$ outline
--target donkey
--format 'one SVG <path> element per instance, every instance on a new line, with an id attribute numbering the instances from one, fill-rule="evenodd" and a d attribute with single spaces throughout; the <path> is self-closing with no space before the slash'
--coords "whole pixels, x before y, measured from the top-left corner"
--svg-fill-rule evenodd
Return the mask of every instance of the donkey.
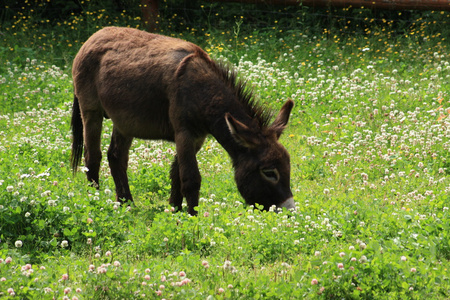
<path id="1" fill-rule="evenodd" d="M 197 164 L 196 155 L 208 134 L 214 136 L 231 157 L 238 189 L 248 204 L 261 204 L 266 211 L 273 205 L 290 209 L 295 207 L 290 185 L 290 156 L 278 140 L 288 122 L 293 103 L 290 99 L 284 105 L 271 124 L 272 112 L 257 103 L 243 81 L 239 80 L 236 73 L 227 66 L 212 60 L 204 50 L 192 43 L 178 39 L 129 28 L 107 27 L 92 35 L 80 49 L 73 62 L 74 98 L 71 125 L 73 137 L 71 163 L 74 173 L 81 160 L 83 147 L 88 181 L 98 188 L 99 180 L 99 170 L 102 157 L 100 143 L 103 118 L 110 118 L 114 124 L 107 157 L 116 188 L 116 199 L 121 202 L 132 200 L 127 177 L 128 154 L 133 138 L 165 140 L 175 142 L 176 154 L 170 171 L 171 185 L 170 204 L 181 210 L 183 198 L 187 201 L 188 214 L 195 215 L 198 204 L 201 177 Z"/>

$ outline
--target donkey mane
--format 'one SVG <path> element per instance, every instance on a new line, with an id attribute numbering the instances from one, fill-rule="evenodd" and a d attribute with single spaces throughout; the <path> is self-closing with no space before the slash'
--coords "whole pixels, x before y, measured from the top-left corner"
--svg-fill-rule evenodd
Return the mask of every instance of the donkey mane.
<path id="1" fill-rule="evenodd" d="M 273 111 L 263 106 L 256 100 L 252 89 L 247 86 L 248 82 L 241 79 L 238 74 L 235 68 L 229 63 L 222 61 L 216 62 L 212 61 L 213 65 L 215 65 L 214 70 L 220 75 L 230 88 L 234 89 L 236 95 L 240 102 L 243 106 L 246 112 L 252 119 L 256 119 L 258 121 L 260 128 L 267 128 L 269 125 L 273 115 Z"/>
<path id="2" fill-rule="evenodd" d="M 200 58 L 205 61 L 218 76 L 224 81 L 226 85 L 234 91 L 236 96 L 246 112 L 252 119 L 256 120 L 260 128 L 263 129 L 269 127 L 273 114 L 272 110 L 261 105 L 255 98 L 252 89 L 247 87 L 248 82 L 241 79 L 236 70 L 230 63 L 223 61 L 213 61 L 204 51 L 195 51 L 195 52 L 185 57 L 179 66 L 175 74 L 179 76 L 184 73 L 186 67 L 189 61 L 194 58 Z"/>

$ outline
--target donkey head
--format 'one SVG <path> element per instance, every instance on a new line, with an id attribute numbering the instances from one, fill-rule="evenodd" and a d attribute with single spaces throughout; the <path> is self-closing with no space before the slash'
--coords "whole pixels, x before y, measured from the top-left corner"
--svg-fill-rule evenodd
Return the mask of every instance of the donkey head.
<path id="1" fill-rule="evenodd" d="M 235 171 L 235 178 L 238 189 L 247 203 L 253 205 L 257 203 L 264 206 L 264 210 L 268 210 L 273 204 L 278 207 L 295 208 L 295 205 L 290 187 L 290 158 L 286 149 L 280 144 L 278 140 L 288 122 L 290 113 L 293 106 L 293 100 L 288 100 L 283 106 L 275 120 L 270 126 L 261 129 L 257 126 L 248 126 L 238 121 L 229 114 L 225 116 L 226 122 L 233 138 L 243 149 L 233 160 Z"/>

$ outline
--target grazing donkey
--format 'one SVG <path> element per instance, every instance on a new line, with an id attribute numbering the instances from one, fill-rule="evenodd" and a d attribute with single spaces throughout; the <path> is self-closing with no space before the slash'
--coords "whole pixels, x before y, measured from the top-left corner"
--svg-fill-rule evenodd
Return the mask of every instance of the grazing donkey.
<path id="1" fill-rule="evenodd" d="M 85 163 L 88 181 L 98 186 L 101 155 L 100 142 L 103 118 L 110 118 L 113 123 L 111 142 L 107 155 L 116 190 L 117 201 L 132 200 L 127 177 L 128 154 L 133 138 L 166 140 L 175 142 L 177 152 L 170 172 L 171 188 L 170 203 L 178 209 L 182 206 L 183 197 L 187 199 L 188 213 L 195 216 L 198 203 L 201 178 L 197 164 L 196 155 L 208 134 L 213 135 L 229 154 L 233 163 L 238 190 L 248 204 L 262 204 L 266 210 L 273 205 L 290 209 L 295 207 L 290 186 L 290 159 L 288 153 L 278 140 L 289 119 L 293 101 L 288 99 L 271 125 L 271 112 L 256 103 L 242 81 L 237 80 L 237 75 L 224 65 L 214 62 L 204 50 L 194 44 L 178 39 L 145 32 L 129 28 L 107 27 L 92 35 L 80 49 L 73 63 L 74 102 L 71 126 L 73 137 L 71 164 L 75 172 L 80 162 L 84 146 Z"/>

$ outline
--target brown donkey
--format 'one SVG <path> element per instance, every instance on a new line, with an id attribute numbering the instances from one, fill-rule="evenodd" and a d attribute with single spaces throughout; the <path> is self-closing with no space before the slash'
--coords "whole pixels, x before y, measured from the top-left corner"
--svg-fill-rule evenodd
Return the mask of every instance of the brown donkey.
<path id="1" fill-rule="evenodd" d="M 201 179 L 197 164 L 196 155 L 208 134 L 212 134 L 230 155 L 235 171 L 235 179 L 240 193 L 248 204 L 262 204 L 266 210 L 273 205 L 290 209 L 295 207 L 290 187 L 290 160 L 288 152 L 278 141 L 288 121 L 294 101 L 288 99 L 271 125 L 271 112 L 255 103 L 251 94 L 228 68 L 211 60 L 207 53 L 194 44 L 178 39 L 127 28 L 107 27 L 92 35 L 81 48 L 73 62 L 74 98 L 72 120 L 73 141 L 71 162 L 75 173 L 80 162 L 84 146 L 85 163 L 88 180 L 98 187 L 101 158 L 100 142 L 103 117 L 110 118 L 113 123 L 111 142 L 107 155 L 116 190 L 117 201 L 132 200 L 127 177 L 128 154 L 133 138 L 166 140 L 175 142 L 177 154 L 171 168 L 171 188 L 170 203 L 178 209 L 182 206 L 183 196 L 187 201 L 189 214 L 196 215 Z"/>

